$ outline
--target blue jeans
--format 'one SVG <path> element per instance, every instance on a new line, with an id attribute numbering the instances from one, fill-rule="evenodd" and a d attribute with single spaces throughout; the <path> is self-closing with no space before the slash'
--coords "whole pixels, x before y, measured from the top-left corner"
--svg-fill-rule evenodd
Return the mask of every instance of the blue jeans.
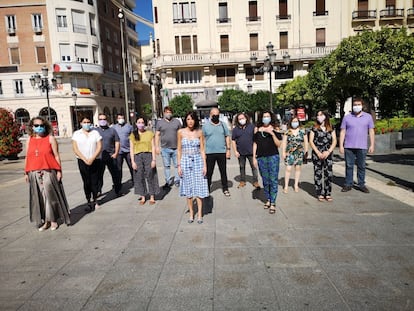
<path id="1" fill-rule="evenodd" d="M 177 167 L 177 151 L 176 149 L 166 148 L 162 148 L 161 153 L 163 161 L 164 171 L 164 172 L 166 183 L 170 183 L 171 177 L 171 160 L 173 164 L 175 168 L 175 176 L 174 180 L 175 182 L 179 181 L 179 179 Z"/>
<path id="2" fill-rule="evenodd" d="M 357 171 L 358 187 L 365 187 L 365 171 L 366 165 L 365 161 L 367 152 L 367 149 L 363 149 L 345 148 L 345 157 L 346 171 L 345 186 L 353 186 L 353 177 L 354 165 L 357 164 Z"/>

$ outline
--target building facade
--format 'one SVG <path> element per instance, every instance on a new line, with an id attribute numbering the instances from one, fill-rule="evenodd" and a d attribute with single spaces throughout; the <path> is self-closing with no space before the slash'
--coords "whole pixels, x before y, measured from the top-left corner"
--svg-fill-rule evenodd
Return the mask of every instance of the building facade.
<path id="1" fill-rule="evenodd" d="M 104 111 L 112 121 L 118 112 L 125 113 L 134 112 L 139 103 L 139 93 L 142 88 L 140 64 L 140 53 L 138 45 L 138 35 L 135 30 L 137 16 L 131 12 L 135 5 L 135 1 L 107 0 L 63 0 L 25 1 L 17 6 L 14 0 L 0 0 L 0 81 L 0 106 L 10 109 L 19 123 L 26 123 L 36 115 L 49 116 L 57 136 L 65 126 L 69 135 L 77 128 L 82 117 L 87 116 L 97 123 L 97 114 Z M 39 75 L 43 67 L 48 69 L 47 76 Z M 38 75 L 37 84 L 34 78 Z M 123 61 L 125 59 L 125 75 Z"/>
<path id="2" fill-rule="evenodd" d="M 154 71 L 158 73 L 165 72 L 166 76 L 161 92 L 170 98 L 183 93 L 191 95 L 196 104 L 205 100 L 215 100 L 225 88 L 233 88 L 247 91 L 268 90 L 275 92 L 282 83 L 299 75 L 304 75 L 316 61 L 334 50 L 343 39 L 363 30 L 374 30 L 383 27 L 408 27 L 409 31 L 413 31 L 413 0 L 212 0 L 176 1 L 172 0 L 153 0 L 154 34 L 154 47 L 155 53 L 152 65 Z M 268 53 L 266 48 L 271 41 L 276 57 L 274 66 L 284 70 L 270 74 L 266 72 L 257 72 L 256 68 L 263 65 Z M 290 63 L 287 67 L 283 65 L 283 55 L 290 55 Z M 257 56 L 257 65 L 253 68 L 251 62 L 252 55 Z"/>

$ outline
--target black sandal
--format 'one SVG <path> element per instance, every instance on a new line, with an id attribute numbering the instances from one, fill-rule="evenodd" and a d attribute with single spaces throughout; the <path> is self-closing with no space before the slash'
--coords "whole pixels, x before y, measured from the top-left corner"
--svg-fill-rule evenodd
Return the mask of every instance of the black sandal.
<path id="1" fill-rule="evenodd" d="M 226 191 L 223 191 L 223 193 L 226 197 L 230 197 L 230 192 L 228 190 L 224 190 Z"/>
<path id="2" fill-rule="evenodd" d="M 271 205 L 270 202 L 271 201 L 267 201 L 264 205 L 264 209 L 269 209 Z"/>

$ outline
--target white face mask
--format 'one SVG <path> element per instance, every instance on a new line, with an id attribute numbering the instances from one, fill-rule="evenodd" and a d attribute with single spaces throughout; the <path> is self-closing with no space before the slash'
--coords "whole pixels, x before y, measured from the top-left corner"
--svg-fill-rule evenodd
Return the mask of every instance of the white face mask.
<path id="1" fill-rule="evenodd" d="M 121 125 L 125 123 L 125 119 L 118 119 L 118 123 L 121 124 Z"/>
<path id="2" fill-rule="evenodd" d="M 358 113 L 362 111 L 362 106 L 358 105 L 357 106 L 353 106 L 353 111 L 354 113 Z"/>
<path id="3" fill-rule="evenodd" d="M 244 126 L 246 123 L 246 119 L 240 119 L 239 122 L 240 125 Z"/>

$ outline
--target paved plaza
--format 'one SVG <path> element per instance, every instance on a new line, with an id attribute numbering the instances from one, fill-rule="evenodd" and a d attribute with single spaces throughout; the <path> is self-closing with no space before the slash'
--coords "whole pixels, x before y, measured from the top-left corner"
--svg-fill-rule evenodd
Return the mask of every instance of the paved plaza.
<path id="1" fill-rule="evenodd" d="M 104 190 L 100 209 L 87 215 L 84 211 L 85 203 L 81 178 L 70 145 L 70 139 L 59 139 L 63 165 L 63 182 L 71 210 L 72 226 L 63 225 L 56 231 L 39 232 L 28 220 L 28 188 L 23 179 L 24 160 L 0 161 L 0 310 L 245 310 L 414 310 L 414 195 L 413 191 L 414 151 L 406 149 L 397 154 L 368 157 L 367 184 L 372 193 L 366 194 L 355 189 L 346 193 L 340 192 L 344 179 L 344 163 L 337 155 L 334 167 L 333 203 L 318 202 L 314 196 L 312 163 L 304 165 L 299 194 L 290 187 L 288 195 L 281 192 L 285 167 L 281 163 L 276 215 L 270 215 L 263 207 L 263 193 L 254 189 L 249 181 L 245 188 L 237 189 L 238 165 L 234 155 L 228 164 L 231 198 L 225 197 L 219 188 L 219 175 L 216 167 L 211 195 L 204 203 L 204 224 L 187 223 L 185 199 L 179 197 L 178 188 L 162 191 L 156 204 L 139 206 L 125 165 L 123 189 L 126 195 L 117 199 L 111 189 L 110 175 L 106 171 Z M 157 158 L 159 181 L 163 184 L 162 159 Z"/>

